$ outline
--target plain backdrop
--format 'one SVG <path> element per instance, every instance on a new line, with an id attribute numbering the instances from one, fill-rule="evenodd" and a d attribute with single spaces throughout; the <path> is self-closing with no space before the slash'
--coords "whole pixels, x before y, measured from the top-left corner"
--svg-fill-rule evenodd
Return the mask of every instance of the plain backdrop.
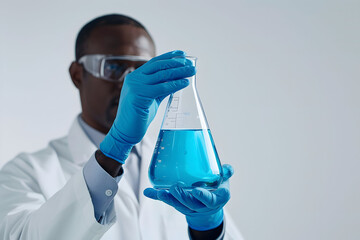
<path id="1" fill-rule="evenodd" d="M 228 205 L 233 217 L 245 238 L 251 240 L 359 239 L 360 211 L 360 82 L 360 1 L 333 0 L 285 1 L 248 0 L 228 1 L 191 0 L 175 1 L 164 0 L 150 1 L 109 0 L 95 1 L 86 0 L 68 1 L 1 1 L 0 10 L 0 160 L 1 166 L 21 151 L 31 152 L 46 147 L 48 140 L 66 135 L 74 118 L 80 111 L 79 94 L 69 78 L 68 67 L 74 56 L 74 44 L 76 35 L 82 25 L 94 17 L 109 13 L 123 13 L 136 18 L 146 26 L 155 40 L 158 54 L 176 49 L 181 49 L 198 58 L 197 86 L 221 161 L 233 165 L 235 173 L 231 180 L 232 197 Z M 156 139 L 164 109 L 164 103 L 149 131 Z"/>

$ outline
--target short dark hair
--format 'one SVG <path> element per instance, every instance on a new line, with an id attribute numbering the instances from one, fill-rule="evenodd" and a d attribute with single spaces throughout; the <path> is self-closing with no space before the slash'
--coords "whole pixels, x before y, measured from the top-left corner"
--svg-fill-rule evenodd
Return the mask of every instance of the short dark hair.
<path id="1" fill-rule="evenodd" d="M 153 40 L 151 36 L 145 27 L 139 22 L 131 17 L 119 14 L 107 14 L 109 15 L 104 15 L 96 18 L 92 20 L 83 26 L 79 32 L 76 39 L 75 50 L 75 57 L 77 62 L 84 54 L 85 56 L 86 48 L 86 42 L 88 39 L 92 31 L 98 27 L 102 26 L 117 25 L 130 25 L 144 29 L 145 31 L 149 36 L 152 42 L 153 42 Z"/>

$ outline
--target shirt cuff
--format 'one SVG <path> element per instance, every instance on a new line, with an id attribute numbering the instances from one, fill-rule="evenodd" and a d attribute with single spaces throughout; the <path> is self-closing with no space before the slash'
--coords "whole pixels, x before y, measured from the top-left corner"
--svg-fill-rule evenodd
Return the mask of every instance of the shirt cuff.
<path id="1" fill-rule="evenodd" d="M 118 190 L 118 185 L 117 185 L 123 175 L 114 178 L 107 173 L 98 163 L 95 157 L 95 152 L 89 160 L 85 165 L 83 169 L 83 173 L 86 184 L 93 204 L 95 218 L 99 223 L 103 218 L 114 198 Z"/>

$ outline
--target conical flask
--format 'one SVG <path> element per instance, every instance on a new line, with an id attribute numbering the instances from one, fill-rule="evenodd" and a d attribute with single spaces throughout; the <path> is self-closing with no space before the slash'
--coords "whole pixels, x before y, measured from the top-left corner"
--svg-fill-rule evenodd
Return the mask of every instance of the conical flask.
<path id="1" fill-rule="evenodd" d="M 149 168 L 149 179 L 155 189 L 168 189 L 174 184 L 180 182 L 185 189 L 191 189 L 195 187 L 203 187 L 209 189 L 216 189 L 222 181 L 222 168 L 211 133 L 196 88 L 196 76 L 189 78 L 190 84 L 189 86 L 171 95 L 170 96 L 155 148 Z M 195 67 L 197 58 L 193 57 L 187 57 Z"/>

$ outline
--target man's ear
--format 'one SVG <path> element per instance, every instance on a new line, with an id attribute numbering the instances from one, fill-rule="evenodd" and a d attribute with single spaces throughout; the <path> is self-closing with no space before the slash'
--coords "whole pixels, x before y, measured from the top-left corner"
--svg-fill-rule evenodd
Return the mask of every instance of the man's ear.
<path id="1" fill-rule="evenodd" d="M 69 71 L 72 81 L 76 87 L 77 88 L 79 89 L 82 83 L 83 75 L 83 69 L 82 65 L 78 63 L 75 61 L 73 61 L 70 66 L 69 69 Z"/>

